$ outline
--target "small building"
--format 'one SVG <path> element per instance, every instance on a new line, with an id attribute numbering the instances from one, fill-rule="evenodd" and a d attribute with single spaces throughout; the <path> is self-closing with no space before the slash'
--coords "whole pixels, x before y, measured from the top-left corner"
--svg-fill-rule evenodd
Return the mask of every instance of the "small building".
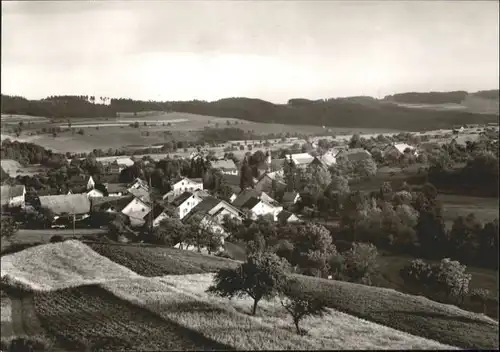
<path id="1" fill-rule="evenodd" d="M 253 218 L 257 218 L 259 216 L 270 215 L 273 217 L 274 221 L 278 220 L 277 216 L 283 209 L 283 207 L 279 205 L 274 205 L 260 198 L 255 197 L 251 197 L 248 201 L 243 204 L 240 209 L 245 210 L 249 210 L 251 213 Z"/>
<path id="2" fill-rule="evenodd" d="M 155 227 L 159 226 L 161 222 L 165 219 L 169 217 L 165 210 L 165 207 L 161 205 L 155 205 L 151 211 L 146 214 L 143 218 L 143 222 L 148 223 L 152 218 L 152 226 Z"/>
<path id="3" fill-rule="evenodd" d="M 285 159 L 288 161 L 292 160 L 296 167 L 302 168 L 306 168 L 314 159 L 314 157 L 308 153 L 297 153 L 299 154 L 294 154 L 286 155 Z"/>
<path id="4" fill-rule="evenodd" d="M 104 185 L 108 194 L 108 196 L 115 197 L 123 196 L 128 193 L 127 188 L 126 184 L 117 183 L 106 183 Z"/>
<path id="5" fill-rule="evenodd" d="M 166 200 L 171 201 L 178 196 L 185 192 L 193 192 L 199 190 L 203 190 L 203 182 L 201 178 L 187 178 L 185 177 L 181 179 L 174 182 L 171 187 L 171 191 L 163 195 L 163 199 L 168 199 Z"/>
<path id="6" fill-rule="evenodd" d="M 372 157 L 370 152 L 364 149 L 360 148 L 355 148 L 344 151 L 340 151 L 337 155 L 336 158 L 338 161 L 340 158 L 344 158 L 350 161 L 351 162 L 359 162 L 365 160 L 371 159 Z"/>
<path id="7" fill-rule="evenodd" d="M 222 174 L 234 175 L 238 175 L 239 173 L 238 167 L 236 165 L 232 159 L 223 159 L 219 160 L 211 161 L 211 168 L 220 170 Z"/>
<path id="8" fill-rule="evenodd" d="M 92 189 L 86 193 L 87 197 L 90 198 L 104 197 L 104 193 L 99 190 L 94 188 Z"/>
<path id="9" fill-rule="evenodd" d="M 320 156 L 315 157 L 311 163 L 309 164 L 315 166 L 316 165 L 321 166 L 327 169 L 331 166 L 335 164 L 336 164 L 336 158 L 333 153 L 328 152 Z"/>
<path id="10" fill-rule="evenodd" d="M 291 223 L 295 223 L 300 222 L 300 219 L 294 214 L 288 211 L 284 210 L 278 214 L 278 222 L 283 223 L 281 224 Z"/>
<path id="11" fill-rule="evenodd" d="M 194 194 L 190 192 L 184 192 L 173 200 L 171 204 L 175 209 L 175 214 L 177 218 L 182 219 L 197 205 L 203 201 L 203 198 Z"/>
<path id="12" fill-rule="evenodd" d="M 136 197 L 135 197 L 120 211 L 129 217 L 131 222 L 131 226 L 142 226 L 145 222 L 143 217 L 151 211 L 151 206 L 141 199 Z"/>
<path id="13" fill-rule="evenodd" d="M 413 155 L 418 156 L 418 152 L 416 148 L 416 147 L 409 145 L 405 143 L 392 143 L 384 148 L 382 151 L 383 155 L 404 155 L 405 151 L 409 150 Z"/>
<path id="14" fill-rule="evenodd" d="M 18 207 L 25 208 L 25 201 L 26 189 L 24 185 L 16 185 L 14 186 L 2 185 L 0 190 L 1 202 L 1 206 L 14 207 Z"/>

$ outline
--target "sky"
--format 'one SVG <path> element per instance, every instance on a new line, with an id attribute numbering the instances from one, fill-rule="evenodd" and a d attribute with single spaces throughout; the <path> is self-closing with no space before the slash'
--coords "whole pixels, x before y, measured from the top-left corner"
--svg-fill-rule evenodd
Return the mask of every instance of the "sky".
<path id="1" fill-rule="evenodd" d="M 400 92 L 499 89 L 499 1 L 493 1 L 284 1 L 122 1 L 17 1 L 2 2 L 1 65 L 1 88 L 3 94 L 21 95 L 31 99 L 37 99 L 51 95 L 89 95 L 147 100 L 215 100 L 228 97 L 244 97 L 257 98 L 279 103 L 298 97 L 313 99 L 364 95 L 379 97 Z"/>

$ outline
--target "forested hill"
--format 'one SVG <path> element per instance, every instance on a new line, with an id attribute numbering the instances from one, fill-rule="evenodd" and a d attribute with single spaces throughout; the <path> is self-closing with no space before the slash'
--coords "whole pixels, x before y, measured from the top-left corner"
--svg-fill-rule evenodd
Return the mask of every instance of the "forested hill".
<path id="1" fill-rule="evenodd" d="M 498 101 L 499 97 L 499 90 L 485 90 L 474 93 L 469 93 L 465 91 L 437 92 L 413 92 L 390 95 L 385 97 L 384 99 L 390 101 L 412 104 L 461 104 L 465 99 L 469 95 L 485 99 L 494 100 Z"/>
<path id="2" fill-rule="evenodd" d="M 255 122 L 293 124 L 321 125 L 339 127 L 383 128 L 407 130 L 418 130 L 444 128 L 467 123 L 482 123 L 497 122 L 498 114 L 478 114 L 461 111 L 437 111 L 406 108 L 389 102 L 368 97 L 350 97 L 324 100 L 292 99 L 286 104 L 274 104 L 260 99 L 240 98 L 228 98 L 212 102 L 198 101 L 167 102 L 139 101 L 128 99 L 114 99 L 79 96 L 67 96 L 51 97 L 40 100 L 28 100 L 24 98 L 1 95 L 2 104 L 1 108 L 2 114 L 16 114 L 63 118 L 88 117 L 115 117 L 118 112 L 171 111 L 241 119 Z"/>

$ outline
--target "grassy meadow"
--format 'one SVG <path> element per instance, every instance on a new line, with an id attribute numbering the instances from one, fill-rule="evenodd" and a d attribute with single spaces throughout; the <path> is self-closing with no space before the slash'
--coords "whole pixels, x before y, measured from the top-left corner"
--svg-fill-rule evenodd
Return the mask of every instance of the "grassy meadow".
<path id="1" fill-rule="evenodd" d="M 15 314 L 24 321 L 11 324 L 10 335 L 37 333 L 53 339 L 56 349 L 72 346 L 83 348 L 120 349 L 139 348 L 143 350 L 172 349 L 175 343 L 178 349 L 344 349 L 449 349 L 453 346 L 465 348 L 494 348 L 498 346 L 498 324 L 481 315 L 467 312 L 418 297 L 405 295 L 395 291 L 328 280 L 296 276 L 310 288 L 327 296 L 329 309 L 324 318 L 306 318 L 301 325 L 309 331 L 305 336 L 297 335 L 289 318 L 278 301 L 261 302 L 257 317 L 248 315 L 251 303 L 247 298 L 228 300 L 206 295 L 205 290 L 211 282 L 211 272 L 225 266 L 235 266 L 236 262 L 173 249 L 156 248 L 149 250 L 135 246 L 110 246 L 108 251 L 93 245 L 109 258 L 104 257 L 78 241 L 70 241 L 39 246 L 1 257 L 3 287 L 23 287 L 24 295 L 13 294 L 12 288 L 2 295 L 2 307 L 11 306 L 11 322 Z M 13 312 L 18 310 L 13 302 L 19 302 L 19 297 L 26 302 L 26 314 Z M 13 326 L 26 326 L 28 317 L 36 314 L 35 326 L 24 330 Z M 9 319 L 8 309 L 2 316 L 2 324 Z M 117 262 L 132 266 L 136 273 Z M 150 262 L 161 263 L 155 269 Z M 199 274 L 186 275 L 198 271 Z"/>

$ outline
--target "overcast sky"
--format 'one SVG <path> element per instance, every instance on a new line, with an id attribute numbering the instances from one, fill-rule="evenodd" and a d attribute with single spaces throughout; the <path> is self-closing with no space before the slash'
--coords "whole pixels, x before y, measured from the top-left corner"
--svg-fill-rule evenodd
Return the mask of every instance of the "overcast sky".
<path id="1" fill-rule="evenodd" d="M 2 45 L 1 75 L 2 93 L 37 98 L 60 94 L 70 94 L 162 100 L 214 100 L 226 97 L 250 97 L 282 103 L 292 97 L 321 98 L 361 95 L 382 96 L 398 92 L 497 89 L 499 82 L 499 1 L 418 1 L 414 2 L 390 1 L 343 2 L 339 1 L 213 1 L 148 1 L 2 2 Z"/>

